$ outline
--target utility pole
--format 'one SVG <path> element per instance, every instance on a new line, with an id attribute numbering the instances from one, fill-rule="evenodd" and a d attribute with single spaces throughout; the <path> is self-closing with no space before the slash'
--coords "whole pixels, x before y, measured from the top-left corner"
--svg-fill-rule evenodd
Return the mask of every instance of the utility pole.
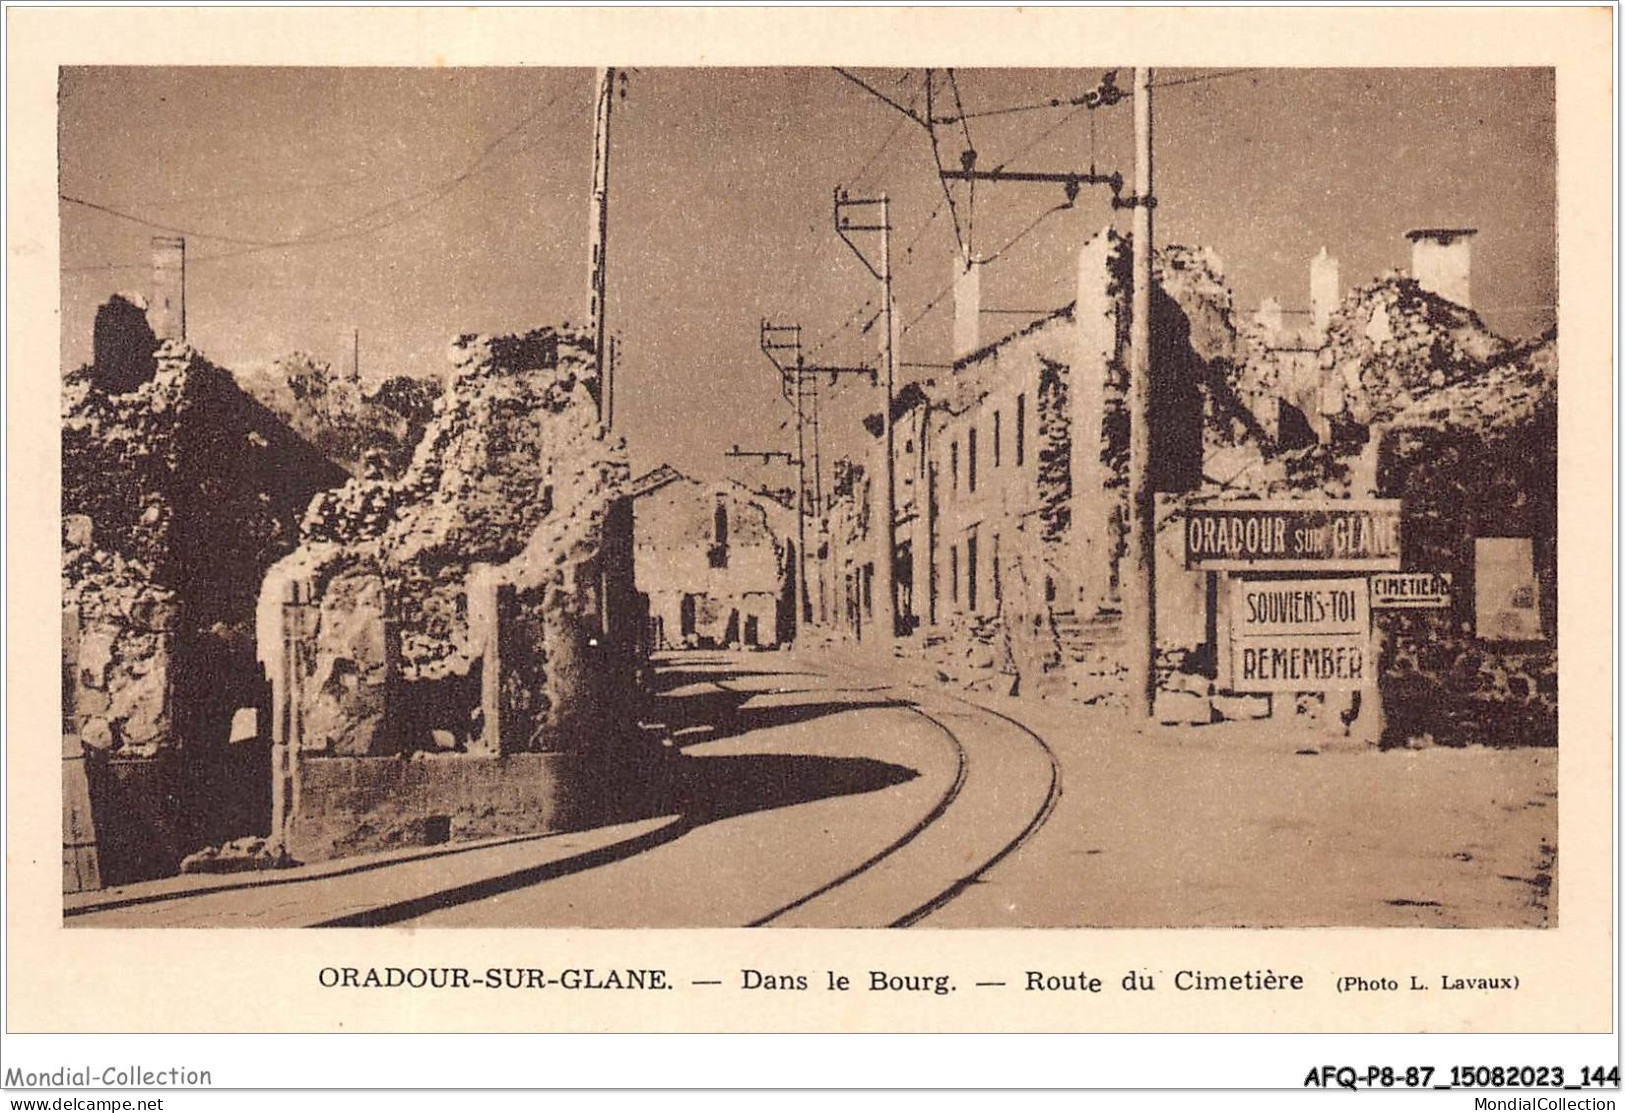
<path id="1" fill-rule="evenodd" d="M 796 463 L 798 468 L 796 509 L 797 519 L 797 609 L 799 621 L 804 624 L 811 621 L 811 598 L 807 583 L 808 558 L 806 544 L 807 482 L 806 415 L 804 405 L 805 390 L 800 372 L 801 360 L 800 325 L 776 326 L 762 320 L 759 347 L 781 374 L 781 387 L 789 398 L 792 393 L 796 414 Z M 775 353 L 787 350 L 794 353 L 793 376 L 788 374 Z"/>
<path id="2" fill-rule="evenodd" d="M 889 197 L 883 192 L 879 200 L 882 274 L 885 324 L 883 361 L 884 380 L 883 433 L 884 448 L 883 551 L 880 591 L 889 611 L 889 633 L 893 639 L 901 633 L 895 577 L 896 543 L 896 489 L 893 403 L 895 391 L 895 357 L 898 335 L 892 282 L 893 278 L 890 253 Z"/>
<path id="3" fill-rule="evenodd" d="M 1123 615 L 1129 679 L 1128 704 L 1131 717 L 1138 722 L 1149 722 L 1154 712 L 1156 637 L 1155 604 L 1155 499 L 1150 467 L 1151 357 L 1152 211 L 1154 207 L 1152 152 L 1152 68 L 1136 66 L 1134 84 L 1135 179 L 1132 224 L 1132 294 L 1128 396 L 1129 425 L 1127 574 L 1123 578 Z"/>
<path id="4" fill-rule="evenodd" d="M 352 374 L 352 378 L 359 382 L 359 328 L 354 328 L 353 333 Z"/>
<path id="5" fill-rule="evenodd" d="M 610 173 L 610 126 L 616 70 L 612 67 L 601 67 L 597 69 L 592 193 L 590 199 L 590 283 L 589 318 L 598 384 L 601 429 L 606 433 L 613 429 L 613 391 L 610 379 L 612 371 L 606 348 L 606 300 L 608 201 Z"/>
<path id="6" fill-rule="evenodd" d="M 882 546 L 876 570 L 880 596 L 889 615 L 888 620 L 879 624 L 883 640 L 895 639 L 900 632 L 895 576 L 896 542 L 896 494 L 893 416 L 892 412 L 895 387 L 895 356 L 898 336 L 892 286 L 890 247 L 889 198 L 883 192 L 878 198 L 864 199 L 852 198 L 838 187 L 835 192 L 835 218 L 837 231 L 874 277 L 882 283 L 885 325 L 881 350 L 884 399 L 881 411 L 884 473 L 882 504 L 880 509 Z M 847 232 L 878 232 L 880 236 L 880 266 L 876 268 L 848 236 Z M 851 208 L 878 208 L 879 224 L 855 224 L 845 213 Z"/>
<path id="7" fill-rule="evenodd" d="M 776 325 L 763 320 L 761 324 L 760 348 L 780 375 L 782 392 L 795 408 L 797 441 L 796 462 L 799 468 L 797 499 L 799 558 L 801 585 L 800 608 L 803 622 L 811 623 L 813 614 L 812 598 L 807 578 L 808 557 L 805 522 L 809 514 L 822 514 L 822 489 L 818 448 L 817 375 L 828 374 L 832 380 L 843 374 L 861 374 L 874 378 L 874 368 L 807 364 L 803 354 L 800 324 Z M 812 425 L 813 483 L 808 485 L 808 424 Z"/>

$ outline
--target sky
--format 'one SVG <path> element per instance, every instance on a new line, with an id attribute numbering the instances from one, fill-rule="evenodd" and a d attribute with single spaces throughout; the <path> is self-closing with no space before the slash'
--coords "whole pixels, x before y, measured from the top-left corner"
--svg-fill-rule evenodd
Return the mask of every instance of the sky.
<path id="1" fill-rule="evenodd" d="M 119 68 L 63 69 L 58 127 L 62 270 L 62 352 L 67 367 L 88 360 L 95 307 L 113 292 L 148 292 L 152 235 L 186 235 L 188 339 L 221 366 L 247 368 L 298 350 L 347 367 L 357 331 L 364 378 L 441 375 L 452 337 L 586 319 L 593 71 L 549 68 Z M 608 324 L 619 340 L 617 419 L 637 473 L 667 461 L 694 476 L 787 486 L 784 466 L 725 458 L 727 448 L 793 449 L 792 414 L 758 345 L 760 321 L 799 322 L 815 363 L 875 363 L 879 328 L 864 331 L 880 286 L 833 228 L 833 191 L 890 196 L 903 380 L 935 376 L 950 353 L 953 266 L 962 239 L 982 258 L 982 307 L 986 341 L 1072 300 L 1076 249 L 1107 225 L 1128 228 L 1103 189 L 1086 189 L 1069 208 L 1056 184 L 958 184 L 949 210 L 926 129 L 834 69 L 635 69 L 628 73 L 612 119 Z M 1322 246 L 1340 260 L 1343 290 L 1409 264 L 1409 228 L 1474 226 L 1473 301 L 1490 326 L 1507 336 L 1536 336 L 1555 320 L 1555 101 L 1551 70 L 1158 70 L 1154 73 L 1156 242 L 1207 246 L 1219 254 L 1241 310 L 1274 295 L 1290 310 L 1308 307 L 1308 262 Z M 933 78 L 934 114 L 970 117 L 934 130 L 944 166 L 974 147 L 979 168 L 1119 172 L 1132 179 L 1132 101 L 1094 110 L 1046 105 L 1096 87 L 1103 70 L 964 70 Z M 858 446 L 860 417 L 879 408 L 874 388 L 850 379 L 823 412 L 824 463 Z M 924 112 L 926 70 L 850 70 L 890 100 Z"/>

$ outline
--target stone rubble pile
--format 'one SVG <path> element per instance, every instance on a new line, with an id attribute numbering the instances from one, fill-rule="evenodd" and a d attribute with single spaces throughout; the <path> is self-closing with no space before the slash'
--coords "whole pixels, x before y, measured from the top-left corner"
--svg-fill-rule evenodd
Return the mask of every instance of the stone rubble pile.
<path id="1" fill-rule="evenodd" d="M 303 519 L 301 547 L 271 570 L 260 599 L 260 656 L 270 670 L 280 667 L 282 605 L 295 597 L 309 604 L 311 626 L 300 633 L 307 746 L 327 753 L 365 755 L 420 749 L 449 732 L 457 748 L 481 737 L 478 666 L 488 648 L 482 638 L 492 618 L 475 582 L 511 585 L 524 650 L 502 664 L 503 683 L 545 696 L 548 680 L 542 645 L 562 628 L 597 620 L 603 602 L 597 564 L 611 504 L 629 482 L 623 452 L 600 433 L 590 348 L 576 335 L 544 327 L 518 336 L 460 336 L 450 348 L 452 371 L 407 467 L 398 478 L 355 479 L 312 500 Z M 401 725 L 402 688 L 444 685 L 413 704 L 439 704 L 437 720 Z"/>
<path id="2" fill-rule="evenodd" d="M 1471 433 L 1489 441 L 1509 431 L 1527 427 L 1541 408 L 1554 404 L 1557 374 L 1557 352 L 1555 336 L 1549 335 L 1529 344 L 1508 349 L 1480 374 L 1426 394 L 1395 416 L 1391 424 L 1395 429 L 1424 429 L 1442 433 Z"/>
<path id="3" fill-rule="evenodd" d="M 472 659 L 463 589 L 470 567 L 523 559 L 530 576 L 562 586 L 570 561 L 594 550 L 608 497 L 626 483 L 624 463 L 598 432 L 595 401 L 589 390 L 590 354 L 576 337 L 544 329 L 518 337 L 461 336 L 451 347 L 453 374 L 404 473 L 397 479 L 357 479 L 313 499 L 302 523 L 303 546 L 281 569 L 310 577 L 319 585 L 346 569 L 365 568 L 384 575 L 400 625 L 403 677 L 429 680 L 468 670 Z"/>
<path id="4" fill-rule="evenodd" d="M 117 353 L 118 366 L 88 365 L 65 374 L 62 393 L 63 543 L 64 605 L 74 610 L 82 630 L 77 712 L 83 737 L 93 746 L 144 757 L 176 741 L 174 712 L 194 713 L 198 744 L 226 741 L 212 701 L 228 702 L 234 685 L 252 689 L 253 678 L 225 676 L 235 662 L 252 667 L 253 601 L 263 569 L 295 546 L 298 511 L 315 491 L 341 474 L 238 388 L 231 375 L 182 341 L 156 341 L 127 322 L 118 344 L 99 336 L 97 350 Z M 135 303 L 115 296 L 109 318 L 133 317 Z M 193 654 L 189 664 L 170 662 L 175 651 Z"/>
<path id="5" fill-rule="evenodd" d="M 1351 291 L 1330 320 L 1319 363 L 1326 373 L 1323 412 L 1333 416 L 1342 413 L 1362 425 L 1381 423 L 1409 406 L 1417 397 L 1476 376 L 1507 352 L 1509 343 L 1490 331 L 1473 311 L 1424 290 L 1413 278 L 1391 276 Z"/>
<path id="6" fill-rule="evenodd" d="M 246 836 L 194 852 L 182 859 L 179 868 L 180 874 L 213 874 L 284 868 L 293 864 L 280 840 L 254 836 Z"/>

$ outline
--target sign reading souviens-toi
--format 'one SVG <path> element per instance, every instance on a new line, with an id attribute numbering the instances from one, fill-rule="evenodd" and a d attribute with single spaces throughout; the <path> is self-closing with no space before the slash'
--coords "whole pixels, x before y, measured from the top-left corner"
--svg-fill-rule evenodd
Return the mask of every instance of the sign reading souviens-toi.
<path id="1" fill-rule="evenodd" d="M 1397 571 L 1400 566 L 1400 501 L 1396 499 L 1344 500 L 1299 500 L 1295 499 L 1190 503 L 1183 510 L 1186 564 L 1189 569 L 1265 571 Z"/>
<path id="2" fill-rule="evenodd" d="M 1244 692 L 1358 690 L 1371 681 L 1369 591 L 1365 580 L 1358 578 L 1316 578 L 1312 579 L 1238 580 L 1233 586 L 1231 617 L 1233 689 Z"/>

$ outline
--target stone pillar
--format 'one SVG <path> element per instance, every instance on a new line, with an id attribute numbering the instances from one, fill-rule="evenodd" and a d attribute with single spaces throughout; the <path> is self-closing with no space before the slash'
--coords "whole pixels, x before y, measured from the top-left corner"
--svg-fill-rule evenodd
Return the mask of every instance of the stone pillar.
<path id="1" fill-rule="evenodd" d="M 1472 228 L 1432 228 L 1412 230 L 1405 235 L 1412 244 L 1412 274 L 1422 288 L 1466 308 L 1471 308 L 1470 276 L 1471 264 L 1471 241 L 1477 230 Z"/>
<path id="2" fill-rule="evenodd" d="M 512 585 L 502 583 L 493 566 L 483 564 L 472 567 L 466 582 L 467 608 L 470 644 L 481 653 L 481 731 L 470 745 L 490 753 L 501 753 L 505 715 L 501 688 L 503 665 L 503 650 L 500 614 L 502 610 L 504 589 L 511 598 Z"/>
<path id="3" fill-rule="evenodd" d="M 304 743 L 303 714 L 305 667 L 305 642 L 310 636 L 312 613 L 310 585 L 302 580 L 278 578 L 267 581 L 267 590 L 274 593 L 278 613 L 274 631 L 259 631 L 260 655 L 271 684 L 272 797 L 272 835 L 286 840 L 299 809 L 298 754 Z M 273 651 L 268 644 L 273 633 L 278 644 Z"/>
<path id="4" fill-rule="evenodd" d="M 520 605 L 516 585 L 506 581 L 498 567 L 477 564 L 466 581 L 470 645 L 477 647 L 482 659 L 480 701 L 482 728 L 472 747 L 491 754 L 506 754 L 536 749 L 538 735 L 553 733 L 544 729 L 546 718 L 554 711 L 553 672 L 564 667 L 573 647 L 555 644 L 547 645 L 547 672 L 537 667 L 542 646 L 539 615 L 525 616 Z M 593 619 L 571 634 L 582 644 L 594 639 L 598 625 Z"/>
<path id="5" fill-rule="evenodd" d="M 1077 591 L 1076 610 L 1090 616 L 1110 604 L 1114 539 L 1113 512 L 1117 501 L 1105 490 L 1108 478 L 1102 456 L 1105 446 L 1104 424 L 1109 377 L 1120 360 L 1119 323 L 1124 307 L 1113 268 L 1123 241 L 1109 227 L 1085 244 L 1079 255 L 1075 312 L 1076 348 L 1068 385 L 1071 499 L 1071 533 Z M 1029 423 L 1037 428 L 1038 398 L 1035 390 Z M 1057 598 L 1056 610 L 1068 610 L 1075 601 Z"/>

